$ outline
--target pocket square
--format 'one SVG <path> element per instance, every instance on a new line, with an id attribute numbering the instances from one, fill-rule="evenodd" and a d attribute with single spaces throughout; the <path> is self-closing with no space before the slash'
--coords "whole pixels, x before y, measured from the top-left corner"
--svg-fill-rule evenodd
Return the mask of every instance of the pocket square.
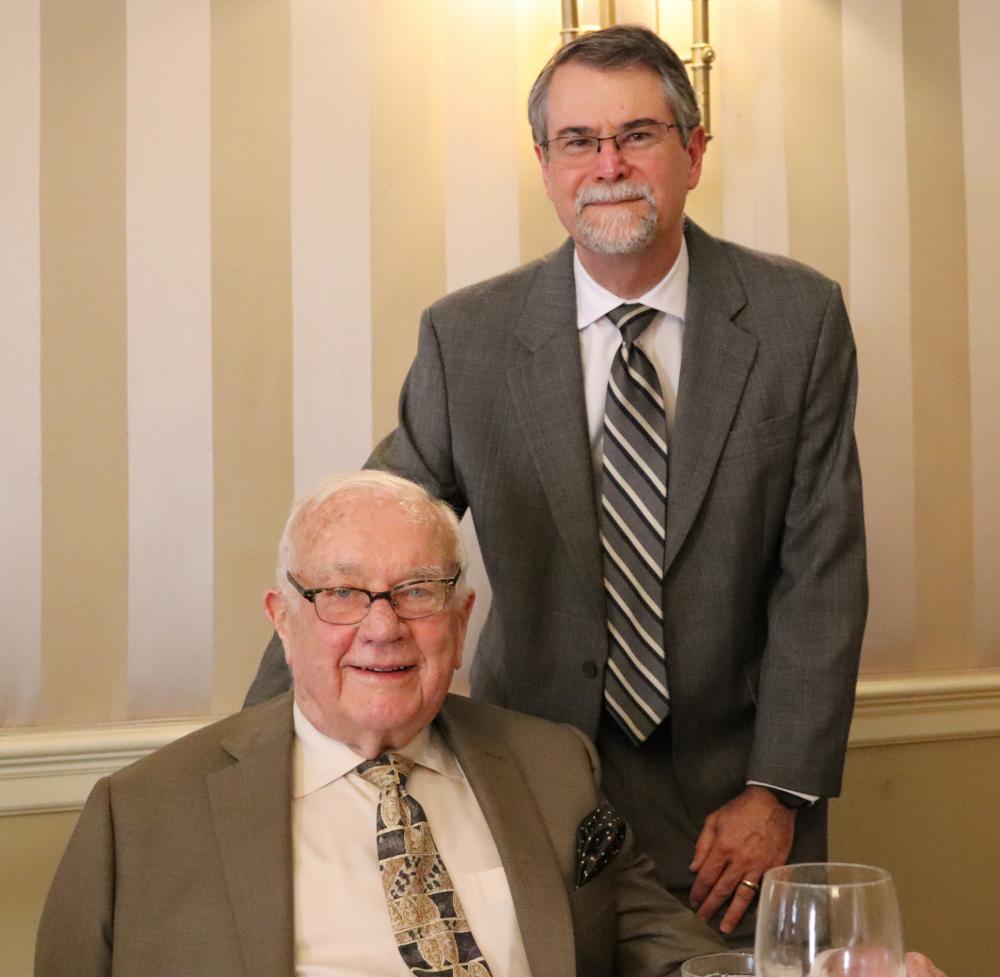
<path id="1" fill-rule="evenodd" d="M 578 870 L 576 888 L 580 888 L 598 875 L 620 851 L 624 842 L 626 833 L 626 821 L 609 805 L 605 804 L 595 809 L 582 820 L 578 828 L 577 839 L 577 856 Z"/>

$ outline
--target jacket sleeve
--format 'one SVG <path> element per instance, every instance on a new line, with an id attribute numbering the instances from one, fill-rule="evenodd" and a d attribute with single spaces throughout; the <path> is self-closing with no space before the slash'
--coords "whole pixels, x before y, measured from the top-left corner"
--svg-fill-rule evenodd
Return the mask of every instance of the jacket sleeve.
<path id="1" fill-rule="evenodd" d="M 761 665 L 756 726 L 748 779 L 826 797 L 839 793 L 868 601 L 865 542 L 860 475 L 853 426 L 857 387 L 855 348 L 840 291 L 834 284 L 823 312 L 802 410 L 793 477 L 786 509 L 775 582 L 767 608 L 767 638 Z"/>
<path id="2" fill-rule="evenodd" d="M 58 867 L 44 906 L 37 935 L 34 973 L 36 977 L 110 977 L 112 969 L 115 868 L 113 827 L 110 806 L 110 790 L 108 778 L 102 778 L 93 788 Z"/>
<path id="3" fill-rule="evenodd" d="M 426 310 L 421 317 L 417 352 L 400 393 L 398 427 L 376 446 L 364 467 L 387 471 L 421 484 L 433 495 L 448 502 L 461 518 L 467 506 L 466 496 L 454 464 L 449 415 L 448 384 L 443 355 L 431 310 Z"/>

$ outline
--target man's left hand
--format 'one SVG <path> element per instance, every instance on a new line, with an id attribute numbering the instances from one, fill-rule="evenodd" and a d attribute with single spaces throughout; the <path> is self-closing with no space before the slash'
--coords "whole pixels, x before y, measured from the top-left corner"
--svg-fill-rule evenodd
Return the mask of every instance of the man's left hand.
<path id="1" fill-rule="evenodd" d="M 740 921 L 756 894 L 756 889 L 739 883 L 745 880 L 758 886 L 765 871 L 786 861 L 792 845 L 796 812 L 783 806 L 768 789 L 750 784 L 742 793 L 709 815 L 698 838 L 690 870 L 697 873 L 691 892 L 691 903 L 702 918 L 709 920 L 731 896 L 731 902 L 720 924 L 721 933 L 730 933 Z"/>

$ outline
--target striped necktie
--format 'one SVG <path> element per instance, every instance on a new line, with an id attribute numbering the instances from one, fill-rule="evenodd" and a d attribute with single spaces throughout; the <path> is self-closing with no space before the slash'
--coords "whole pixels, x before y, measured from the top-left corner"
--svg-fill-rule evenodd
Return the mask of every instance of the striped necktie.
<path id="1" fill-rule="evenodd" d="M 447 869 L 436 846 L 423 808 L 406 790 L 406 783 L 414 762 L 398 753 L 383 753 L 377 758 L 365 761 L 356 768 L 356 773 L 380 789 L 376 815 L 376 841 L 381 877 L 391 926 L 403 961 L 415 977 L 491 977 L 491 972 L 472 934 Z"/>
<path id="2" fill-rule="evenodd" d="M 603 550 L 609 648 L 604 690 L 606 706 L 629 737 L 636 743 L 644 742 L 669 713 L 663 634 L 662 589 L 665 535 L 667 464 L 666 422 L 660 384 L 654 367 L 635 341 L 656 315 L 656 311 L 640 304 L 624 304 L 608 314 L 621 332 L 622 344 L 612 364 L 606 401 L 604 428 L 601 537 Z"/>

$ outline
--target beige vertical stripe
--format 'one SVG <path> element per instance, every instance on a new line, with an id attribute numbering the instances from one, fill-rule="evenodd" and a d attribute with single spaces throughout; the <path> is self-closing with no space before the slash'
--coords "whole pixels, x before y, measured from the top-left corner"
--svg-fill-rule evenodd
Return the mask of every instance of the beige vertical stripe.
<path id="1" fill-rule="evenodd" d="M 128 0 L 127 155 L 129 532 L 129 610 L 128 717 L 205 714 L 211 701 L 213 589 L 212 570 L 213 519 L 210 206 L 209 193 L 210 0 Z"/>
<path id="2" fill-rule="evenodd" d="M 291 120 L 292 158 L 292 227 L 295 484 L 297 496 L 334 471 L 359 468 L 370 451 L 372 443 L 371 410 L 372 399 L 370 226 L 371 104 L 369 85 L 369 5 L 335 5 L 322 0 L 292 0 L 292 97 Z"/>
<path id="3" fill-rule="evenodd" d="M 0 189 L 0 331 L 4 352 L 4 377 L 0 387 L 0 618 L 4 623 L 4 635 L 0 643 L 0 725 L 31 724 L 38 714 L 41 673 L 41 415 L 39 222 L 40 18 L 36 0 L 0 4 Z"/>
<path id="4" fill-rule="evenodd" d="M 215 644 L 213 711 L 229 711 L 240 703 L 270 631 L 261 609 L 261 595 L 273 579 L 276 545 L 292 496 L 291 281 L 290 210 L 290 16 L 288 0 L 212 0 L 212 239 L 215 508 Z"/>
<path id="5" fill-rule="evenodd" d="M 961 81 L 967 213 L 968 278 L 971 381 L 973 509 L 975 588 L 975 623 L 971 663 L 989 667 L 1000 666 L 1000 434 L 1000 289 L 997 278 L 1000 267 L 1000 192 L 997 185 L 997 168 L 1000 157 L 1000 128 L 997 124 L 997 95 L 1000 90 L 1000 61 L 995 54 L 1000 37 L 1000 5 L 993 0 L 960 0 Z"/>
<path id="6" fill-rule="evenodd" d="M 849 221 L 839 0 L 826 0 L 822 3 L 781 0 L 781 26 L 782 96 L 788 189 L 789 233 L 789 254 L 839 281 L 847 293 L 849 284 Z"/>
<path id="7" fill-rule="evenodd" d="M 43 0 L 41 7 L 41 203 L 43 510 L 43 722 L 87 722 L 121 717 L 123 711 L 126 628 L 128 498 L 125 393 L 126 357 L 125 258 L 125 0 Z"/>
<path id="8" fill-rule="evenodd" d="M 863 667 L 873 671 L 904 671 L 909 665 L 916 643 L 916 593 L 914 537 L 913 377 L 909 336 L 910 306 L 910 266 L 906 142 L 903 87 L 901 0 L 843 0 L 844 79 L 851 244 L 850 249 L 851 315 L 859 353 L 860 389 L 857 429 L 864 481 L 871 599 Z"/>
<path id="9" fill-rule="evenodd" d="M 371 173 L 373 416 L 375 438 L 381 438 L 396 425 L 398 392 L 415 352 L 420 311 L 445 292 L 444 165 L 444 16 L 442 0 L 373 0 L 370 6 L 372 36 L 379 39 L 372 49 L 372 169 Z"/>
<path id="10" fill-rule="evenodd" d="M 957 3 L 953 0 L 905 0 L 903 11 L 903 44 L 909 191 L 911 267 L 911 336 L 913 345 L 918 633 L 921 640 L 917 664 L 926 668 L 964 667 L 968 660 L 973 591 L 972 570 L 970 393 L 963 138 Z"/>
<path id="11" fill-rule="evenodd" d="M 517 148 L 519 195 L 519 244 L 521 261 L 526 262 L 547 253 L 561 244 L 567 235 L 555 214 L 544 188 L 538 164 L 534 155 L 531 132 L 527 119 L 527 99 L 532 85 L 540 70 L 558 48 L 561 20 L 559 3 L 540 4 L 533 0 L 517 0 L 517 58 L 516 62 Z"/>
<path id="12" fill-rule="evenodd" d="M 721 109 L 715 116 L 718 136 L 709 153 L 717 157 L 713 165 L 722 171 L 723 236 L 747 246 L 781 254 L 788 254 L 788 189 L 786 177 L 785 140 L 781 65 L 778 57 L 760 57 L 760 51 L 777 51 L 780 41 L 780 0 L 758 0 L 753 4 L 723 4 L 720 37 L 726 53 L 712 73 L 721 72 L 715 83 Z"/>

